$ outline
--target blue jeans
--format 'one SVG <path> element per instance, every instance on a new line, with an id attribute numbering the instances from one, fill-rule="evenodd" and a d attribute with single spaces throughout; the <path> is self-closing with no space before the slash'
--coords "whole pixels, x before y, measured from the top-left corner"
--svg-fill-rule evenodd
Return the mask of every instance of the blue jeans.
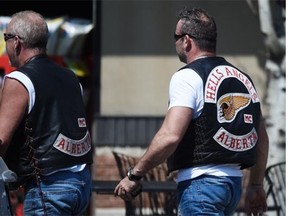
<path id="1" fill-rule="evenodd" d="M 203 175 L 194 179 L 179 182 L 178 187 L 178 199 L 179 203 L 178 208 L 178 216 L 198 216 L 202 215 L 227 216 L 233 215 L 233 214 L 237 207 L 240 200 L 242 189 L 241 185 L 242 177 L 229 177 L 223 176 L 219 177 L 215 176 Z"/>
<path id="2" fill-rule="evenodd" d="M 76 173 L 69 171 L 61 171 L 48 176 L 41 176 L 39 180 L 39 184 L 38 186 L 36 180 L 29 182 L 27 186 L 24 201 L 24 215 L 34 216 L 39 215 L 52 216 L 64 216 L 81 215 L 86 209 L 88 205 L 90 200 L 91 190 L 91 186 L 92 182 L 89 169 L 86 167 L 84 170 Z"/>

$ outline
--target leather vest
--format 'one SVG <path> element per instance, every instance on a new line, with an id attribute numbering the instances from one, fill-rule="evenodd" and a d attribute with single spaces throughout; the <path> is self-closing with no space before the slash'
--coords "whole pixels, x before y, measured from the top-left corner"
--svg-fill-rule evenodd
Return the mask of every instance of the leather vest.
<path id="1" fill-rule="evenodd" d="M 17 70 L 23 73 L 29 77 L 33 84 L 35 89 L 35 103 L 30 113 L 25 117 L 15 133 L 6 155 L 5 160 L 9 168 L 17 173 L 20 184 L 35 175 L 48 174 L 59 169 L 81 164 L 92 164 L 92 150 L 91 139 L 86 124 L 85 109 L 78 79 L 73 72 L 56 64 L 45 55 L 41 55 L 34 58 Z"/>
<path id="2" fill-rule="evenodd" d="M 167 163 L 169 172 L 176 170 L 195 166 L 213 164 L 225 164 L 229 163 L 240 164 L 242 169 L 253 165 L 256 160 L 256 145 L 258 138 L 257 132 L 260 114 L 260 102 L 253 83 L 249 76 L 238 69 L 229 63 L 223 57 L 208 57 L 199 59 L 183 67 L 193 69 L 203 80 L 203 84 L 204 106 L 201 115 L 197 118 L 192 120 L 183 138 L 179 144 L 175 152 L 168 158 Z"/>

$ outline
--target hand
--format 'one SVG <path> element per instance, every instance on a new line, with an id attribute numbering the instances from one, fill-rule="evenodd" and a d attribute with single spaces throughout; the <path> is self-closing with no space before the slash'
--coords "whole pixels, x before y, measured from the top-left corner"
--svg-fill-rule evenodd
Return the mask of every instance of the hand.
<path id="1" fill-rule="evenodd" d="M 115 187 L 114 194 L 115 196 L 119 196 L 124 200 L 129 201 L 131 200 L 141 192 L 142 186 L 140 182 L 141 181 L 132 181 L 127 178 L 129 177 L 125 177 L 125 178 L 121 180 L 117 186 Z"/>
<path id="2" fill-rule="evenodd" d="M 266 193 L 265 192 L 263 188 L 263 186 L 248 186 L 245 198 L 245 212 L 246 212 L 248 216 L 259 216 L 263 214 L 263 212 L 267 211 Z"/>

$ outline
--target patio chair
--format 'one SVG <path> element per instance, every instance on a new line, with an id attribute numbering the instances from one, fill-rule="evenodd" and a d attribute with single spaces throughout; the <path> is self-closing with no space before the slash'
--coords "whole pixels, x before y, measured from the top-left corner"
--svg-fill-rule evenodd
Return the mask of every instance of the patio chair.
<path id="1" fill-rule="evenodd" d="M 177 203 L 176 194 L 171 192 L 162 192 L 143 192 L 138 195 L 133 201 L 125 201 L 126 216 L 155 216 L 153 215 L 177 216 Z M 127 174 L 128 170 L 136 164 L 138 158 L 129 155 L 114 151 L 112 151 L 114 157 L 119 171 L 120 179 L 124 178 Z M 174 179 L 167 177 L 167 168 L 166 163 L 163 163 L 151 170 L 143 177 L 143 181 L 171 181 Z"/>
<path id="2" fill-rule="evenodd" d="M 267 195 L 268 211 L 275 211 L 277 215 L 278 216 L 285 216 L 286 214 L 286 166 L 286 162 L 281 162 L 267 167 L 265 174 L 265 182 L 266 180 L 268 186 L 266 191 Z"/>
<path id="3" fill-rule="evenodd" d="M 275 213 L 272 215 L 281 216 L 285 216 L 286 214 L 286 204 L 285 206 L 286 200 L 286 162 L 280 162 L 273 165 L 271 165 L 266 168 L 264 182 L 264 188 L 266 192 L 267 198 L 267 203 L 268 207 L 267 212 L 263 215 L 269 215 L 269 211 Z M 244 212 L 243 207 L 240 207 L 235 214 L 235 215 L 239 216 L 246 215 Z"/>

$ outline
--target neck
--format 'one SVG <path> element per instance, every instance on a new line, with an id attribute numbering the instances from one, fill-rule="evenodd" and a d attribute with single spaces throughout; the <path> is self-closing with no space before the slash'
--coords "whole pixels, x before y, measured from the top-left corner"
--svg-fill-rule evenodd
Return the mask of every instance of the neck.
<path id="1" fill-rule="evenodd" d="M 35 55 L 27 59 L 26 60 L 24 63 L 25 64 L 31 61 L 37 57 L 45 54 L 38 54 L 36 55 Z"/>
<path id="2" fill-rule="evenodd" d="M 216 53 L 212 52 L 209 52 L 205 51 L 203 52 L 199 52 L 195 54 L 190 56 L 190 59 L 188 56 L 187 61 L 188 59 L 187 64 L 188 64 L 200 58 L 207 57 L 211 57 L 216 56 Z"/>
<path id="3" fill-rule="evenodd" d="M 20 65 L 18 66 L 22 66 L 30 61 L 36 57 L 40 55 L 42 55 L 46 53 L 42 53 L 38 51 L 30 50 L 25 52 L 24 49 L 23 51 L 20 55 L 19 57 L 19 61 Z"/>

